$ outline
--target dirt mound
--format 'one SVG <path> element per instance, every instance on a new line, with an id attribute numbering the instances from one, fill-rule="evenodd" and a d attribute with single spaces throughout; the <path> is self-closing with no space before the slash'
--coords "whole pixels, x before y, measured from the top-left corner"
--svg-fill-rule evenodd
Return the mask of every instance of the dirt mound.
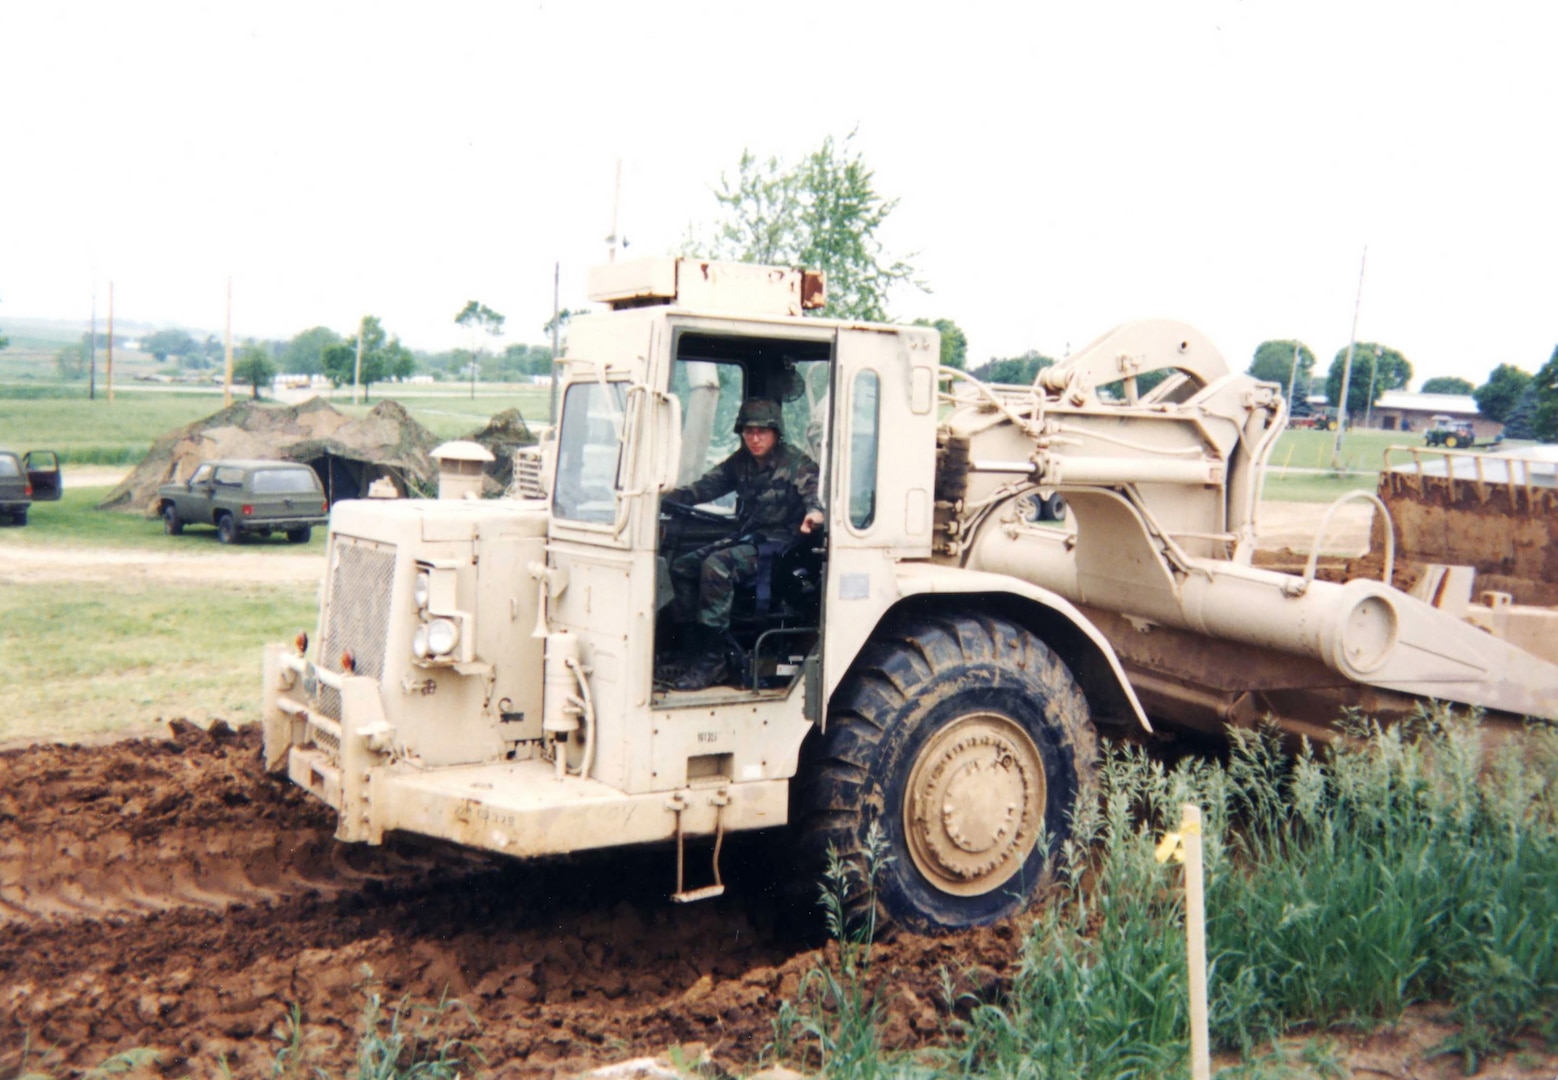
<path id="1" fill-rule="evenodd" d="M 519 411 L 512 408 L 494 415 L 488 425 L 464 437 L 482 446 L 494 455 L 494 461 L 485 467 L 484 493 L 490 496 L 502 495 L 512 482 L 514 470 L 513 453 L 520 447 L 534 444 L 536 440 Z"/>
<path id="2" fill-rule="evenodd" d="M 437 489 L 437 468 L 429 453 L 439 441 L 394 401 L 381 401 L 365 416 L 353 421 L 317 397 L 295 407 L 243 401 L 159 438 L 139 465 L 98 505 L 98 509 L 150 513 L 160 484 L 187 479 L 201 462 L 221 458 L 277 459 L 308 464 L 317 472 L 331 501 L 361 497 L 375 479 L 389 478 L 400 495 L 429 494 Z"/>
<path id="3" fill-rule="evenodd" d="M 20 1070 L 22 1046 L 33 1048 L 26 1065 L 56 1073 L 87 1068 L 131 1047 L 156 1050 L 161 1071 L 174 1075 L 213 1075 L 224 1057 L 235 1075 L 267 1075 L 288 1034 L 291 1009 L 300 1010 L 305 1054 L 334 1075 L 344 1074 L 355 1053 L 368 995 L 419 1011 L 447 996 L 462 1003 L 443 1014 L 438 1030 L 465 1038 L 486 1058 L 485 1076 L 551 1076 L 699 1041 L 729 1068 L 751 1068 L 768 1042 L 780 998 L 793 998 L 815 955 L 775 931 L 769 841 L 745 838 L 726 842 L 730 896 L 685 908 L 668 903 L 674 859 L 669 851 L 622 852 L 543 863 L 487 862 L 444 848 L 342 846 L 333 841 L 333 815 L 260 771 L 258 731 L 176 724 L 171 737 L 91 747 L 39 746 L 0 753 L 0 1016 L 0 1075 Z M 905 938 L 880 947 L 875 967 L 892 985 L 888 1042 L 901 1047 L 936 1040 L 944 1020 L 941 970 L 975 972 L 959 988 L 979 994 L 1003 983 L 1018 954 L 1019 929 L 1007 925 L 946 940 Z"/>

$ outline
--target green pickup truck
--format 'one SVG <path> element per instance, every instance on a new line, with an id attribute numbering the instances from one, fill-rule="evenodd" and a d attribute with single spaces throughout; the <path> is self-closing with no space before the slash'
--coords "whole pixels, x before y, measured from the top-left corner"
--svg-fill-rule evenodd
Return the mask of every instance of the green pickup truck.
<path id="1" fill-rule="evenodd" d="M 14 525 L 27 525 L 29 505 L 35 501 L 56 501 L 60 499 L 63 488 L 57 455 L 50 451 L 31 451 L 21 455 L 0 448 L 0 518 L 8 517 Z"/>
<path id="2" fill-rule="evenodd" d="M 270 460 L 221 460 L 201 463 L 187 481 L 164 484 L 159 489 L 157 507 L 168 535 L 180 535 L 187 524 L 214 525 L 221 543 L 237 543 L 247 535 L 267 536 L 282 531 L 290 543 L 305 543 L 311 538 L 313 526 L 328 523 L 328 501 L 317 476 L 308 465 Z"/>

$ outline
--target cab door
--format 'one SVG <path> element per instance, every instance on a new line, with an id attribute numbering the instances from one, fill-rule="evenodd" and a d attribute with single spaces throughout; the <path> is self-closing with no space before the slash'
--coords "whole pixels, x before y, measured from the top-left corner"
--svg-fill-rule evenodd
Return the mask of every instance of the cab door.
<path id="1" fill-rule="evenodd" d="M 830 542 L 824 605 L 823 687 L 825 701 L 837 686 L 884 613 L 899 599 L 895 566 L 901 559 L 929 559 L 932 543 L 939 347 L 934 331 L 903 327 L 850 328 L 837 331 L 833 385 L 828 513 Z"/>
<path id="2" fill-rule="evenodd" d="M 23 456 L 23 466 L 32 489 L 32 497 L 34 501 L 57 501 L 61 498 L 63 486 L 57 454 L 52 451 L 30 451 Z"/>

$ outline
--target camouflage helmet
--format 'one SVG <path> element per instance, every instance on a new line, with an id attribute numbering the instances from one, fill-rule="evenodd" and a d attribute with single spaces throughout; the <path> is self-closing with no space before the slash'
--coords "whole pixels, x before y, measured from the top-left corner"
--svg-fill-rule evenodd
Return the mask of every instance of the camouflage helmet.
<path id="1" fill-rule="evenodd" d="M 745 427 L 752 426 L 769 428 L 782 436 L 782 419 L 780 405 L 771 399 L 759 398 L 751 398 L 744 401 L 740 409 L 734 425 L 734 432 L 740 435 Z"/>

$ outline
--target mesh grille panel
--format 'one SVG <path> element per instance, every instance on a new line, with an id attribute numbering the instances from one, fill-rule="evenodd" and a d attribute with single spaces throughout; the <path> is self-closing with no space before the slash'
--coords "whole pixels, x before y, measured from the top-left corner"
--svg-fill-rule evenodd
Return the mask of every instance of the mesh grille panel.
<path id="1" fill-rule="evenodd" d="M 350 650 L 355 658 L 355 674 L 380 679 L 383 673 L 395 567 L 394 549 L 378 549 L 337 539 L 337 560 L 330 582 L 327 627 L 318 662 L 321 667 L 340 674 L 342 651 Z M 333 718 L 340 719 L 339 693 L 330 688 L 321 686 L 319 696 L 320 710 Z"/>

